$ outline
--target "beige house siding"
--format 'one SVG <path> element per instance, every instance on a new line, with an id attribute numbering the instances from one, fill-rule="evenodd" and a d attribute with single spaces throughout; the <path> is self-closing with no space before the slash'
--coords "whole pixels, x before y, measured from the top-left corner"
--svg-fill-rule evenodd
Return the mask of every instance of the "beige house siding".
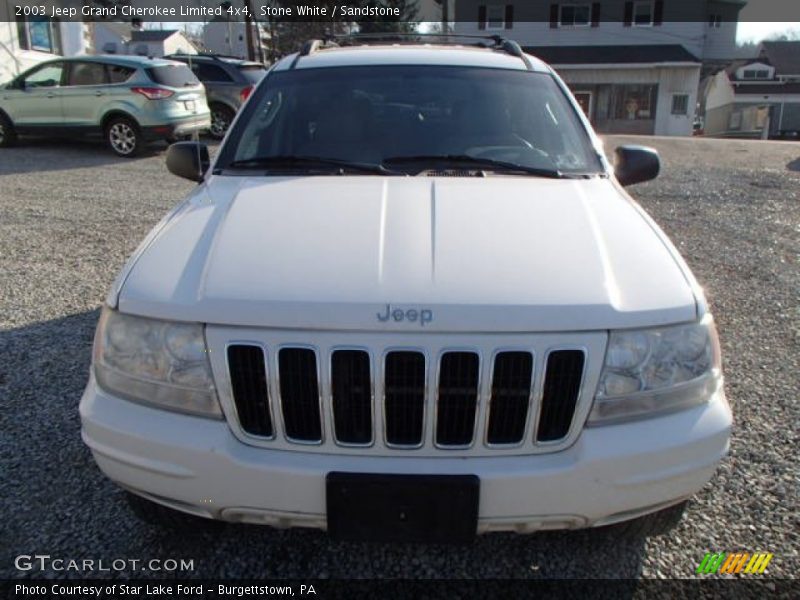
<path id="1" fill-rule="evenodd" d="M 682 136 L 691 135 L 699 82 L 700 64 L 682 66 L 634 65 L 617 68 L 600 68 L 596 66 L 566 65 L 554 65 L 555 69 L 573 91 L 580 91 L 593 94 L 590 119 L 600 132 L 617 133 L 631 133 Z M 609 86 L 626 86 L 629 85 L 648 85 L 657 86 L 654 118 L 638 120 L 612 119 L 600 119 L 598 112 L 598 102 L 601 107 L 608 102 Z M 687 109 L 684 115 L 671 115 L 673 94 L 687 95 Z"/>

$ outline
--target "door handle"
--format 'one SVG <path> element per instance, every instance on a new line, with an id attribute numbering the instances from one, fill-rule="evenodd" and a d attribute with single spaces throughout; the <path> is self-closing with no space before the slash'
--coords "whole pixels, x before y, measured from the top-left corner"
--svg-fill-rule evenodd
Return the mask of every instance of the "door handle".
<path id="1" fill-rule="evenodd" d="M 57 96 L 52 92 L 48 92 L 46 95 L 47 98 L 53 98 Z"/>

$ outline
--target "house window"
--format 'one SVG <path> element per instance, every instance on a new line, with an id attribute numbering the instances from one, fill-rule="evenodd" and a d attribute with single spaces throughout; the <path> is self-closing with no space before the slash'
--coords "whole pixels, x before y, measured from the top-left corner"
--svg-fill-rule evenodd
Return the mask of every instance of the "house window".
<path id="1" fill-rule="evenodd" d="M 62 49 L 59 22 L 48 20 L 44 18 L 32 18 L 21 18 L 17 20 L 17 30 L 20 48 L 24 50 L 31 50 L 61 55 Z"/>
<path id="2" fill-rule="evenodd" d="M 591 12 L 589 4 L 560 4 L 559 25 L 563 27 L 588 26 L 590 24 Z"/>
<path id="3" fill-rule="evenodd" d="M 722 16 L 719 14 L 710 14 L 709 17 L 708 24 L 709 28 L 721 28 Z"/>
<path id="4" fill-rule="evenodd" d="M 743 79 L 768 79 L 769 71 L 764 69 L 747 69 L 742 71 L 742 75 Z"/>
<path id="5" fill-rule="evenodd" d="M 633 11 L 633 24 L 636 26 L 641 26 L 645 27 L 653 25 L 653 20 L 654 13 L 653 2 L 648 0 L 644 1 L 640 1 L 634 2 Z"/>
<path id="6" fill-rule="evenodd" d="M 491 5 L 487 7 L 487 29 L 491 30 L 504 29 L 505 27 L 505 7 L 500 5 Z"/>
<path id="7" fill-rule="evenodd" d="M 671 115 L 686 115 L 688 112 L 688 101 L 689 97 L 688 94 L 672 94 L 672 100 Z"/>
<path id="8" fill-rule="evenodd" d="M 650 120 L 655 118 L 655 113 L 657 85 L 619 85 L 612 87 L 612 107 L 611 114 L 613 119 L 628 120 Z"/>

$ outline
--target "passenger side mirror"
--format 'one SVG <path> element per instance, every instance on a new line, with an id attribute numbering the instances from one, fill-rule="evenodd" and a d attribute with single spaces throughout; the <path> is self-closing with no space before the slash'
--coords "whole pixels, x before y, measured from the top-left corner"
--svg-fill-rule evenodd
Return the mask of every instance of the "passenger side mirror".
<path id="1" fill-rule="evenodd" d="M 199 142 L 188 141 L 173 143 L 168 149 L 166 157 L 166 164 L 169 171 L 175 175 L 197 182 L 202 181 L 207 170 L 210 164 L 210 160 L 208 148 L 205 144 Z"/>
<path id="2" fill-rule="evenodd" d="M 656 150 L 648 147 L 635 145 L 626 145 L 615 148 L 615 175 L 621 185 L 625 186 L 651 180 L 658 176 L 660 169 L 660 159 Z"/>

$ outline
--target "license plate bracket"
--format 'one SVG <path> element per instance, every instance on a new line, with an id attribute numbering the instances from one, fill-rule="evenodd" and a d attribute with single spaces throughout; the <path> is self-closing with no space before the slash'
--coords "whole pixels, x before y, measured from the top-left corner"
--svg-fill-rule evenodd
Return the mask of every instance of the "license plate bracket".
<path id="1" fill-rule="evenodd" d="M 328 532 L 333 539 L 355 541 L 419 542 L 434 543 L 468 543 L 474 539 L 477 529 L 480 482 L 476 475 L 420 475 L 331 472 L 326 475 L 326 497 Z"/>

